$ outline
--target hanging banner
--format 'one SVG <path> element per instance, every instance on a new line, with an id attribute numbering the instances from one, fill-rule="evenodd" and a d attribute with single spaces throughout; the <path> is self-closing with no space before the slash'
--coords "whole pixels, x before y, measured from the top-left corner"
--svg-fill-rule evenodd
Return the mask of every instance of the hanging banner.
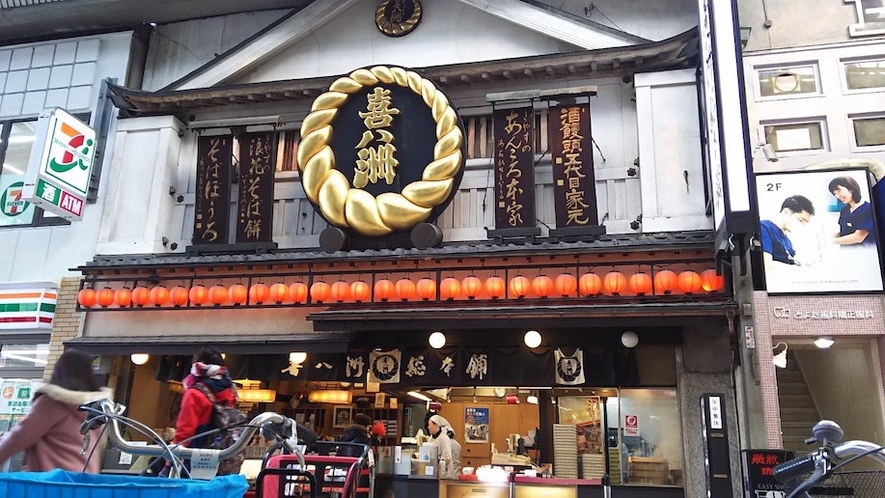
<path id="1" fill-rule="evenodd" d="M 558 385 L 581 385 L 585 383 L 584 358 L 584 354 L 581 349 L 577 349 L 570 355 L 565 354 L 561 348 L 554 351 L 555 369 L 555 383 Z"/>
<path id="2" fill-rule="evenodd" d="M 548 112 L 548 141 L 552 164 L 555 214 L 557 228 L 578 228 L 598 225 L 592 147 L 589 103 L 566 106 L 551 107 Z"/>
<path id="3" fill-rule="evenodd" d="M 274 155 L 273 134 L 269 132 L 244 134 L 239 137 L 240 149 L 239 180 L 236 238 L 236 243 L 267 242 L 272 241 L 272 227 L 274 168 L 272 162 Z"/>
<path id="4" fill-rule="evenodd" d="M 369 354 L 369 359 L 368 382 L 373 382 L 381 384 L 399 383 L 401 375 L 401 351 L 397 349 L 388 351 L 371 351 Z"/>
<path id="5" fill-rule="evenodd" d="M 533 133 L 533 120 L 534 112 L 532 106 L 518 109 L 498 109 L 493 112 L 493 119 L 495 150 L 494 164 L 495 172 L 495 225 L 497 229 L 535 227 L 535 197 Z"/>
<path id="6" fill-rule="evenodd" d="M 194 213 L 194 230 L 192 242 L 194 245 L 203 244 L 227 244 L 229 233 L 230 191 L 230 171 L 232 160 L 232 136 L 200 136 L 198 140 L 196 190 Z"/>
<path id="7" fill-rule="evenodd" d="M 458 366 L 458 359 L 457 348 L 451 347 L 445 347 L 438 349 L 421 348 L 406 350 L 403 357 L 403 375 L 402 382 L 418 386 L 449 386 L 461 384 L 461 370 Z"/>
<path id="8" fill-rule="evenodd" d="M 489 347 L 489 374 L 487 378 L 488 384 L 496 386 L 507 385 L 550 385 L 553 379 L 552 372 L 553 354 L 549 348 L 543 348 L 529 349 L 522 345 L 517 346 L 505 346 Z"/>

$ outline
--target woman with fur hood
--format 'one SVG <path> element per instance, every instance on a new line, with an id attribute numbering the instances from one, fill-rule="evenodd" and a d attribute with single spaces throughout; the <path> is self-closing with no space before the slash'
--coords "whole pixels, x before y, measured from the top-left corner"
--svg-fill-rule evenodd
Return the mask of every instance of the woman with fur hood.
<path id="1" fill-rule="evenodd" d="M 50 382 L 38 388 L 35 393 L 29 412 L 10 432 L 0 439 L 0 466 L 17 453 L 25 451 L 24 469 L 30 471 L 46 471 L 58 468 L 71 471 L 97 473 L 101 465 L 100 455 L 92 453 L 99 442 L 99 429 L 92 430 L 89 447 L 82 455 L 83 437 L 79 431 L 80 424 L 85 420 L 87 413 L 78 409 L 78 405 L 101 399 L 111 399 L 112 393 L 110 389 L 101 387 L 93 372 L 91 356 L 76 350 L 67 350 L 59 358 L 54 367 Z"/>

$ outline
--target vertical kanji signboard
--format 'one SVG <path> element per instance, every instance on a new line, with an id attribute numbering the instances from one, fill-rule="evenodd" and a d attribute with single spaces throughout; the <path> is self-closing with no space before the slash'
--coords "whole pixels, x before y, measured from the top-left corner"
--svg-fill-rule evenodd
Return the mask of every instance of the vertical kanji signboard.
<path id="1" fill-rule="evenodd" d="M 47 211 L 69 220 L 77 220 L 81 219 L 91 179 L 96 141 L 95 131 L 62 109 L 46 109 L 40 116 L 37 124 L 36 141 L 32 149 L 22 197 Z"/>

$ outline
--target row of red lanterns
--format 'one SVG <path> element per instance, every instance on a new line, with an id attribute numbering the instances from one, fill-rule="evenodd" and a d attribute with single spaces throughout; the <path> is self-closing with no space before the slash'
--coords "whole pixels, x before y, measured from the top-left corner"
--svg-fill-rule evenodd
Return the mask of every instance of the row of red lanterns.
<path id="1" fill-rule="evenodd" d="M 369 302 L 374 292 L 374 302 L 424 300 L 436 300 L 438 290 L 440 300 L 476 299 L 484 295 L 491 299 L 536 297 L 540 298 L 608 295 L 619 296 L 625 293 L 640 296 L 655 294 L 664 295 L 681 292 L 685 294 L 710 293 L 722 291 L 725 279 L 712 268 L 699 273 L 689 270 L 678 273 L 668 270 L 657 271 L 653 277 L 641 271 L 626 277 L 622 272 L 612 271 L 601 277 L 591 272 L 582 274 L 579 279 L 568 273 L 563 273 L 554 278 L 543 275 L 530 279 L 519 274 L 507 282 L 499 276 L 491 276 L 484 280 L 472 275 L 461 279 L 451 277 L 443 278 L 438 285 L 434 279 L 423 278 L 415 282 L 408 278 L 398 280 L 380 279 L 373 286 L 362 280 L 352 282 L 338 281 L 331 284 L 323 281 L 314 282 L 310 287 L 304 282 L 267 284 L 257 283 L 248 287 L 239 283 L 226 287 L 219 284 L 208 287 L 197 285 L 189 288 L 177 286 L 170 289 L 162 286 L 111 289 L 107 287 L 99 290 L 84 288 L 78 293 L 78 302 L 84 308 L 117 306 L 122 307 L 228 305 L 254 305 L 291 303 L 304 304 L 310 299 L 315 304 L 334 302 Z"/>

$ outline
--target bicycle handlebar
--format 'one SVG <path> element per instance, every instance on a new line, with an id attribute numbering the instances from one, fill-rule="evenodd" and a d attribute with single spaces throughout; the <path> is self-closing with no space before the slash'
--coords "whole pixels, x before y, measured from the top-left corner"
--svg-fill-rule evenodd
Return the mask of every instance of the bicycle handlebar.
<path id="1" fill-rule="evenodd" d="M 838 431 L 838 439 L 842 436 L 841 429 L 835 422 L 827 421 L 821 421 L 815 428 L 815 439 L 823 445 L 811 453 L 790 460 L 776 466 L 773 470 L 773 474 L 776 479 L 783 483 L 799 478 L 806 474 L 811 473 L 788 497 L 798 496 L 819 482 L 826 479 L 833 471 L 854 458 L 870 456 L 885 466 L 885 446 L 862 440 L 853 440 L 838 444 L 838 440 L 831 429 Z M 817 429 L 827 429 L 831 430 L 823 438 Z"/>
<path id="2" fill-rule="evenodd" d="M 190 459 L 198 452 L 217 452 L 219 461 L 239 453 L 250 442 L 257 431 L 261 430 L 261 435 L 266 438 L 287 442 L 292 449 L 301 441 L 305 444 L 313 444 L 318 438 L 316 433 L 289 418 L 277 413 L 269 412 L 261 413 L 249 422 L 238 439 L 230 446 L 221 450 L 185 447 L 180 444 L 163 445 L 159 444 L 135 445 L 123 438 L 120 426 L 121 421 L 138 429 L 137 422 L 125 419 L 122 414 L 127 408 L 123 405 L 115 403 L 107 399 L 104 399 L 78 406 L 80 410 L 89 413 L 80 427 L 80 433 L 87 437 L 90 431 L 107 422 L 110 428 L 108 432 L 110 442 L 123 452 L 135 455 L 160 456 L 182 459 Z M 295 453 L 303 465 L 303 457 L 300 452 Z M 154 442 L 162 442 L 158 435 Z"/>

